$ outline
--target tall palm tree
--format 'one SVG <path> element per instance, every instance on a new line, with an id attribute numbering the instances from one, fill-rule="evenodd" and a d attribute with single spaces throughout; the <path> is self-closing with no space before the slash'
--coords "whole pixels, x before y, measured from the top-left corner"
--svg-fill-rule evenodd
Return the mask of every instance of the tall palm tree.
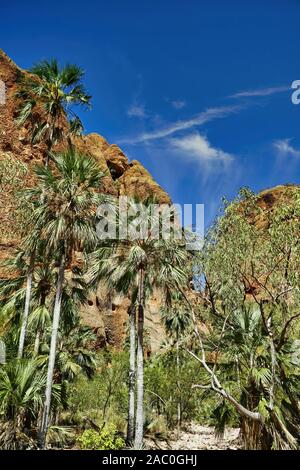
<path id="1" fill-rule="evenodd" d="M 21 334 L 19 335 L 18 358 L 22 357 L 25 343 L 24 314 L 20 318 L 20 312 L 24 312 L 24 306 L 28 298 L 28 286 L 24 287 L 24 282 L 28 273 L 28 268 L 26 260 L 26 252 L 19 249 L 14 257 L 5 260 L 4 265 L 10 274 L 11 278 L 0 280 L 0 290 L 2 310 L 2 319 L 3 325 L 7 322 L 7 327 L 12 323 L 18 325 L 21 318 Z M 36 336 L 36 341 L 35 350 L 38 349 L 40 334 L 50 319 L 49 310 L 46 304 L 46 300 L 50 292 L 55 273 L 54 268 L 53 261 L 45 259 L 43 252 L 44 247 L 42 243 L 37 243 L 38 250 L 35 250 L 35 266 L 32 267 L 31 276 L 31 314 L 27 309 L 26 329 L 28 324 L 30 329 L 34 329 Z M 31 238 L 38 234 L 32 233 Z M 21 352 L 19 346 L 22 345 Z"/>
<path id="2" fill-rule="evenodd" d="M 79 117 L 74 110 L 75 107 L 80 106 L 89 107 L 91 98 L 84 89 L 82 82 L 82 78 L 84 74 L 83 70 L 74 64 L 67 64 L 62 68 L 55 59 L 50 61 L 42 61 L 30 69 L 31 74 L 29 79 L 27 75 L 17 96 L 22 99 L 17 121 L 19 125 L 23 125 L 29 121 L 31 125 L 31 138 L 33 143 L 43 142 L 47 145 L 46 166 L 49 158 L 49 153 L 54 145 L 63 140 L 69 140 L 70 135 L 81 133 L 83 127 Z"/>
<path id="3" fill-rule="evenodd" d="M 8 272 L 10 272 L 10 277 L 7 279 L 1 279 L 0 282 L 1 304 L 5 306 L 2 313 L 2 316 L 8 313 L 11 319 L 16 316 L 12 314 L 12 310 L 17 315 L 22 307 L 23 311 L 23 314 L 21 318 L 21 325 L 17 355 L 18 358 L 21 358 L 23 354 L 25 339 L 25 335 L 27 326 L 33 281 L 34 259 L 33 255 L 31 253 L 29 266 L 27 262 L 26 250 L 25 247 L 21 250 L 17 250 L 15 256 L 4 261 L 3 264 Z M 23 286 L 26 280 L 26 286 L 24 289 Z"/>
<path id="4" fill-rule="evenodd" d="M 145 301 L 155 286 L 162 288 L 165 296 L 169 297 L 171 288 L 177 285 L 187 284 L 187 277 L 182 267 L 187 263 L 188 255 L 184 244 L 175 239 L 171 232 L 169 240 L 152 231 L 150 227 L 161 227 L 161 215 L 157 215 L 159 223 L 153 223 L 152 200 L 150 199 L 143 204 L 135 201 L 129 201 L 133 213 L 143 212 L 146 218 L 143 222 L 147 228 L 140 236 L 118 240 L 113 243 L 102 244 L 91 256 L 91 266 L 88 273 L 89 280 L 96 284 L 104 279 L 119 292 L 127 293 L 137 290 L 137 296 L 138 323 L 137 330 L 137 366 L 136 371 L 137 391 L 135 433 L 134 447 L 138 449 L 142 447 L 143 441 L 144 409 L 143 403 L 144 395 L 144 351 L 143 346 Z"/>
<path id="5" fill-rule="evenodd" d="M 26 283 L 26 291 L 24 311 L 23 315 L 21 328 L 20 332 L 18 352 L 18 358 L 22 358 L 23 354 L 25 339 L 27 325 L 30 308 L 30 304 L 32 285 L 33 278 L 34 260 L 35 255 L 33 251 L 30 255 L 30 259 L 29 263 L 28 272 Z"/>
<path id="6" fill-rule="evenodd" d="M 21 126 L 28 122 L 31 124 L 31 137 L 32 143 L 45 142 L 47 149 L 45 163 L 47 167 L 52 147 L 65 139 L 71 144 L 70 135 L 82 133 L 83 125 L 74 110 L 75 106 L 89 106 L 91 97 L 86 92 L 81 81 L 84 73 L 78 66 L 71 64 L 61 67 L 55 59 L 51 61 L 42 61 L 32 68 L 30 77 L 26 77 L 17 95 L 21 100 L 17 123 Z M 19 342 L 18 357 L 22 358 L 29 313 L 36 246 L 34 245 L 29 252 L 29 263 L 26 284 L 26 295 Z"/>
<path id="7" fill-rule="evenodd" d="M 53 313 L 51 338 L 45 398 L 42 423 L 39 434 L 39 445 L 44 448 L 49 421 L 52 387 L 56 353 L 57 340 L 62 302 L 62 296 L 66 267 L 71 267 L 73 259 L 74 251 L 81 249 L 90 249 L 98 241 L 94 225 L 95 219 L 95 210 L 97 206 L 105 197 L 99 191 L 103 174 L 93 158 L 79 153 L 72 148 L 67 151 L 53 156 L 54 164 L 53 172 L 49 167 L 37 167 L 35 173 L 38 184 L 36 188 L 26 190 L 27 197 L 39 202 L 34 212 L 34 221 L 40 237 L 46 241 L 45 256 L 52 257 L 56 259 L 58 269 L 56 291 Z"/>
<path id="8" fill-rule="evenodd" d="M 36 257 L 36 264 L 34 270 L 34 279 L 32 287 L 31 312 L 28 318 L 28 353 L 34 351 L 34 355 L 38 355 L 40 351 L 40 345 L 44 345 L 47 331 L 51 325 L 51 310 L 54 302 L 55 290 L 53 287 L 56 283 L 57 277 L 57 268 L 52 260 L 45 257 L 45 251 L 46 247 L 44 243 L 44 252 L 40 251 Z M 23 258 L 24 252 L 20 250 L 15 257 L 5 260 L 4 264 L 6 269 L 10 268 L 10 275 L 16 276 L 11 279 L 0 279 L 0 304 L 1 310 L 0 317 L 0 321 L 2 333 L 9 333 L 18 326 L 21 312 L 24 304 L 26 293 L 26 289 L 24 286 L 24 281 L 26 274 L 26 263 Z M 77 266 L 72 269 L 72 275 L 65 280 L 62 298 L 63 320 L 63 326 L 65 334 L 68 335 L 72 328 L 77 327 L 80 317 L 78 311 L 81 305 L 87 304 L 88 300 L 88 289 L 83 276 L 83 271 Z"/>
<path id="9" fill-rule="evenodd" d="M 53 261 L 46 258 L 41 258 L 40 265 L 36 266 L 34 270 L 34 289 L 35 291 L 32 296 L 36 298 L 36 303 L 34 303 L 28 319 L 28 327 L 30 331 L 34 332 L 35 336 L 34 347 L 34 356 L 39 354 L 40 343 L 43 337 L 43 332 L 48 328 L 51 323 L 51 316 L 50 314 L 53 297 L 53 289 L 52 287 L 56 277 L 55 267 Z"/>

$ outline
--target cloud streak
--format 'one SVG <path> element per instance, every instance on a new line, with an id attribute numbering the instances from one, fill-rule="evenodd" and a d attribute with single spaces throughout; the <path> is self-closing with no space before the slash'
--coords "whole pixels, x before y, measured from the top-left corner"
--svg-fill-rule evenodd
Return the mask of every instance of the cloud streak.
<path id="1" fill-rule="evenodd" d="M 295 148 L 290 144 L 291 140 L 292 139 L 287 138 L 285 139 L 280 139 L 273 142 L 273 146 L 279 156 L 281 156 L 285 157 L 290 156 L 298 158 L 300 158 L 300 150 Z"/>
<path id="2" fill-rule="evenodd" d="M 229 166 L 234 160 L 234 156 L 233 155 L 213 146 L 206 137 L 197 132 L 180 138 L 172 138 L 168 140 L 170 147 L 175 153 L 182 160 L 196 163 L 199 169 L 201 169 L 202 178 L 205 179 L 212 174 L 216 175 L 227 170 Z"/>
<path id="3" fill-rule="evenodd" d="M 249 90 L 242 91 L 229 96 L 229 98 L 237 98 L 252 97 L 269 96 L 275 94 L 284 92 L 290 90 L 290 87 L 286 86 L 282 86 L 278 87 L 272 87 Z"/>
<path id="4" fill-rule="evenodd" d="M 220 162 L 226 164 L 233 160 L 233 156 L 230 154 L 218 148 L 213 147 L 206 137 L 197 133 L 196 133 L 180 138 L 176 138 L 170 139 L 171 145 L 176 149 L 185 154 L 188 159 L 196 160 L 202 163 L 211 163 Z"/>
<path id="5" fill-rule="evenodd" d="M 145 118 L 146 116 L 146 114 L 145 107 L 142 105 L 133 104 L 128 108 L 127 113 L 128 116 L 131 117 Z"/>
<path id="6" fill-rule="evenodd" d="M 176 133 L 181 131 L 185 131 L 195 127 L 200 126 L 208 122 L 212 121 L 216 119 L 223 118 L 233 114 L 237 113 L 246 106 L 239 105 L 230 105 L 219 107 L 209 108 L 190 119 L 184 120 L 179 120 L 175 122 L 171 123 L 163 128 L 157 129 L 149 132 L 145 132 L 135 136 L 129 138 L 119 139 L 120 143 L 136 144 L 160 139 L 171 136 Z"/>

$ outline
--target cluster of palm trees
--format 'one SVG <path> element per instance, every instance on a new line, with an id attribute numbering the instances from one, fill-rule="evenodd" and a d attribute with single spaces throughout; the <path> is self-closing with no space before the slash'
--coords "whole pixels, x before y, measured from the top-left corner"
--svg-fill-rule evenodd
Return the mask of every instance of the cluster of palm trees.
<path id="1" fill-rule="evenodd" d="M 34 350 L 38 354 L 41 331 L 47 319 L 48 311 L 45 305 L 53 274 L 53 263 L 57 269 L 57 282 L 53 309 L 51 339 L 48 366 L 45 399 L 39 435 L 39 443 L 42 448 L 45 444 L 46 434 L 48 426 L 59 322 L 63 293 L 63 286 L 66 266 L 71 266 L 73 253 L 79 245 L 90 242 L 93 237 L 92 227 L 93 209 L 102 197 L 94 191 L 99 189 L 102 174 L 93 160 L 77 153 L 72 146 L 71 135 L 81 133 L 82 123 L 73 110 L 74 105 L 90 105 L 90 99 L 81 82 L 83 71 L 75 65 L 70 65 L 60 68 L 56 60 L 50 62 L 44 61 L 32 68 L 30 77 L 26 77 L 17 96 L 21 101 L 17 123 L 22 126 L 26 123 L 30 125 L 32 143 L 42 143 L 46 145 L 45 164 L 35 170 L 38 186 L 25 192 L 32 206 L 32 213 L 30 217 L 31 233 L 24 242 L 25 254 L 29 260 L 27 272 L 26 292 L 19 339 L 18 358 L 22 359 L 23 355 L 30 308 L 34 271 L 37 265 L 42 272 L 40 303 L 34 315 L 39 318 Z M 61 142 L 67 142 L 70 149 L 59 155 L 51 154 L 52 147 Z M 54 170 L 49 168 L 49 158 L 53 158 Z"/>
<path id="2" fill-rule="evenodd" d="M 23 358 L 29 319 L 31 328 L 36 328 L 33 356 L 38 358 L 41 366 L 40 345 L 45 326 L 51 322 L 51 339 L 48 354 L 46 387 L 39 432 L 39 445 L 44 448 L 49 421 L 53 379 L 57 357 L 57 345 L 60 333 L 60 314 L 64 312 L 64 322 L 69 322 L 68 335 L 74 333 L 71 328 L 79 325 L 78 314 L 78 306 L 86 301 L 87 290 L 83 278 L 73 265 L 74 253 L 79 250 L 87 250 L 96 243 L 96 233 L 94 229 L 95 207 L 103 199 L 103 195 L 97 191 L 101 185 L 102 173 L 93 159 L 78 153 L 72 149 L 60 154 L 52 154 L 53 168 L 42 166 L 37 168 L 35 172 L 37 183 L 35 187 L 25 191 L 25 196 L 31 201 L 33 209 L 30 215 L 32 229 L 23 245 L 31 253 L 28 269 L 24 311 L 22 316 L 18 352 L 18 360 Z M 21 283 L 22 278 L 4 282 L 2 288 L 2 297 L 15 287 L 16 282 Z M 7 311 L 12 303 L 18 302 L 18 290 L 9 299 L 5 306 Z M 24 291 L 21 286 L 21 297 Z M 53 290 L 53 283 L 57 284 Z M 31 312 L 33 305 L 35 309 Z"/>
<path id="3" fill-rule="evenodd" d="M 173 297 L 172 293 L 187 284 L 187 272 L 186 268 L 189 258 L 189 254 L 183 241 L 179 242 L 171 232 L 169 237 L 154 236 L 150 230 L 141 238 L 129 238 L 114 240 L 104 243 L 90 255 L 88 272 L 87 276 L 90 284 L 96 286 L 103 280 L 110 290 L 131 296 L 130 319 L 130 361 L 129 384 L 129 401 L 127 441 L 130 445 L 134 440 L 134 447 L 138 449 L 142 447 L 143 437 L 144 413 L 143 409 L 144 397 L 144 357 L 143 340 L 145 303 L 152 293 L 154 288 L 159 289 L 165 302 L 169 305 L 172 301 Z M 153 199 L 149 198 L 143 205 L 146 210 L 146 226 L 150 228 L 153 218 L 152 205 Z M 153 225 L 159 226 L 162 222 L 161 218 L 162 214 L 158 214 L 158 223 Z M 137 389 L 135 409 L 135 384 Z M 129 204 L 139 204 L 135 201 L 130 201 Z M 136 332 L 136 312 L 137 314 L 137 335 Z"/>
<path id="4" fill-rule="evenodd" d="M 22 363 L 28 371 L 26 385 L 33 370 L 38 370 L 35 392 L 21 388 L 19 396 L 25 391 L 25 395 L 32 400 L 31 416 L 25 413 L 26 403 L 14 408 L 11 387 L 2 388 L 3 404 L 10 422 L 17 423 L 16 429 L 22 433 L 24 423 L 37 419 L 37 436 L 39 448 L 44 448 L 58 385 L 63 379 L 72 380 L 78 371 L 83 369 L 89 375 L 95 369 L 93 355 L 84 347 L 94 339 L 91 332 L 82 328 L 79 313 L 80 305 L 86 302 L 89 289 L 97 286 L 99 282 L 105 282 L 109 289 L 131 296 L 130 319 L 130 368 L 129 385 L 128 444 L 140 449 L 143 443 L 144 411 L 144 350 L 143 346 L 144 314 L 146 302 L 154 287 L 160 288 L 166 301 L 170 304 L 173 290 L 186 285 L 187 279 L 185 267 L 188 259 L 187 248 L 170 234 L 170 238 L 154 237 L 150 232 L 141 238 L 120 238 L 103 242 L 96 237 L 96 207 L 107 198 L 101 191 L 103 174 L 94 159 L 77 151 L 72 142 L 72 134 L 80 132 L 82 125 L 79 118 L 73 111 L 73 105 L 89 105 L 90 100 L 81 83 L 82 71 L 71 64 L 61 69 L 56 61 L 43 62 L 32 69 L 32 74 L 26 79 L 18 96 L 20 100 L 19 125 L 27 124 L 31 130 L 32 142 L 45 144 L 46 154 L 44 165 L 35 168 L 35 186 L 24 191 L 23 195 L 28 202 L 28 234 L 14 258 L 5 262 L 17 275 L 1 282 L 2 315 L 6 315 L 7 325 L 16 324 L 21 307 L 20 330 L 16 329 L 15 338 L 18 343 L 17 359 L 1 371 L 3 382 L 11 383 L 8 375 L 13 371 L 16 375 Z M 76 259 L 76 252 L 84 252 L 86 263 L 79 268 Z M 145 204 L 147 217 L 152 217 L 150 200 Z M 66 149 L 59 152 L 52 151 L 59 142 Z M 129 204 L 140 204 L 135 200 Z"/>

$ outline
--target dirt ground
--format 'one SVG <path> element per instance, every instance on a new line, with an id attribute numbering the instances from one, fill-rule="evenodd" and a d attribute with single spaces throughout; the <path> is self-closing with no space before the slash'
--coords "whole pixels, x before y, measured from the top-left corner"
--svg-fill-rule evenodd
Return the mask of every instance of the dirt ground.
<path id="1" fill-rule="evenodd" d="M 151 449 L 174 450 L 236 450 L 241 448 L 239 440 L 239 429 L 229 428 L 225 431 L 223 438 L 220 438 L 215 435 L 215 431 L 213 427 L 203 426 L 193 423 L 177 435 L 177 431 L 172 432 L 167 441 L 158 439 L 154 440 L 146 439 L 146 448 Z"/>

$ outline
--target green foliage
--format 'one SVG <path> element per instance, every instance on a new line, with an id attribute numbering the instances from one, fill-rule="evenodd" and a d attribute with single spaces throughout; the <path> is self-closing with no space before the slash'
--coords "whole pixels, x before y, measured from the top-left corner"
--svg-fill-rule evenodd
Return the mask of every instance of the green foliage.
<path id="1" fill-rule="evenodd" d="M 182 297 L 183 296 L 176 292 L 174 292 L 169 300 L 169 304 L 161 310 L 161 315 L 167 334 L 172 338 L 176 340 L 181 339 L 186 334 L 188 330 L 191 331 L 192 323 L 192 318 L 190 308 Z"/>
<path id="2" fill-rule="evenodd" d="M 299 408 L 300 390 L 299 386 L 300 368 L 298 363 L 292 360 L 297 356 L 294 340 L 299 336 L 300 326 L 300 315 L 299 265 L 300 250 L 298 239 L 300 228 L 300 198 L 297 190 L 291 190 L 287 201 L 274 206 L 273 211 L 262 211 L 257 196 L 244 189 L 232 203 L 225 202 L 224 215 L 218 219 L 208 234 L 204 248 L 198 259 L 198 277 L 203 283 L 202 290 L 203 304 L 199 306 L 199 315 L 211 326 L 203 336 L 203 341 L 207 357 L 213 357 L 215 362 L 214 370 L 223 387 L 240 403 L 250 411 L 259 412 L 265 421 L 264 431 L 260 435 L 262 447 L 272 438 L 276 448 L 296 448 L 299 436 L 296 430 L 300 419 Z M 241 420 L 245 441 L 247 446 L 247 430 L 252 433 L 253 427 L 243 426 L 245 419 L 242 414 Z M 222 412 L 217 420 L 224 426 L 227 416 Z M 211 378 L 208 374 L 205 384 L 210 383 Z M 253 443 L 253 436 L 249 436 L 249 442 Z"/>
<path id="3" fill-rule="evenodd" d="M 45 386 L 45 374 L 38 370 L 36 361 L 32 360 L 24 360 L 22 361 L 11 361 L 7 364 L 0 367 L 0 415 L 8 420 L 15 420 L 19 417 L 26 416 L 35 417 L 42 402 L 43 387 Z"/>
<path id="4" fill-rule="evenodd" d="M 229 426 L 236 423 L 235 417 L 235 411 L 232 405 L 230 405 L 226 400 L 220 400 L 219 402 L 212 411 L 212 419 L 215 426 L 215 431 L 218 436 L 223 436 L 225 431 L 226 426 Z"/>
<path id="5" fill-rule="evenodd" d="M 89 266 L 87 273 L 87 277 L 91 285 L 95 287 L 101 282 L 105 282 L 108 288 L 127 295 L 130 291 L 134 302 L 136 301 L 140 269 L 144 272 L 144 290 L 145 298 L 149 297 L 154 288 L 160 288 L 166 300 L 168 300 L 176 286 L 187 285 L 187 273 L 183 267 L 187 265 L 190 257 L 183 242 L 179 241 L 175 238 L 175 229 L 171 229 L 169 238 L 163 237 L 149 231 L 145 231 L 145 227 L 155 226 L 161 229 L 161 220 L 157 214 L 157 221 L 151 210 L 152 199 L 140 203 L 133 198 L 128 198 L 128 213 L 141 213 L 145 217 L 140 234 L 136 233 L 135 236 L 105 241 L 91 254 L 88 260 Z M 119 208 L 115 207 L 117 221 L 123 216 L 118 213 Z"/>
<path id="6" fill-rule="evenodd" d="M 89 107 L 91 98 L 86 92 L 81 81 L 83 76 L 83 71 L 75 65 L 71 64 L 61 67 L 55 59 L 51 61 L 43 61 L 39 63 L 32 68 L 30 77 L 26 76 L 21 83 L 22 86 L 17 95 L 21 100 L 21 104 L 17 121 L 18 125 L 30 124 L 32 142 L 35 143 L 42 141 L 47 144 L 48 149 L 71 134 L 77 135 L 82 132 L 83 126 L 77 114 L 75 114 L 74 109 L 79 106 Z"/>
<path id="7" fill-rule="evenodd" d="M 70 387 L 70 392 L 69 407 L 74 413 L 79 412 L 83 419 L 92 419 L 100 428 L 105 422 L 114 423 L 117 427 L 118 431 L 124 432 L 126 427 L 128 390 L 127 392 L 128 368 L 128 354 L 125 352 L 119 352 L 111 350 L 98 352 L 97 359 L 97 372 L 92 379 L 88 379 L 81 374 Z"/>
<path id="8" fill-rule="evenodd" d="M 96 192 L 101 186 L 103 173 L 94 159 L 73 149 L 53 155 L 54 166 L 53 170 L 47 167 L 39 166 L 34 169 L 37 180 L 37 187 L 27 189 L 24 193 L 25 197 L 36 206 L 32 216 L 32 222 L 35 228 L 28 241 L 31 246 L 36 248 L 37 243 L 44 242 L 43 251 L 50 260 L 64 246 L 65 256 L 70 257 L 75 250 L 83 246 L 88 249 L 95 245 L 98 239 L 95 228 L 95 206 L 106 200 L 104 195 Z"/>
<path id="9" fill-rule="evenodd" d="M 162 350 L 160 354 L 149 357 L 145 363 L 145 429 L 148 434 L 164 437 L 167 431 L 171 429 L 176 425 L 177 417 L 177 405 L 179 400 L 182 408 L 182 422 L 188 422 L 194 420 L 207 424 L 215 424 L 212 414 L 218 400 L 207 396 L 202 390 L 192 389 L 192 385 L 203 380 L 204 372 L 187 353 L 180 351 L 181 368 L 178 375 L 173 349 L 169 345 L 167 350 Z M 68 424 L 78 424 L 82 426 L 91 420 L 100 427 L 105 423 L 113 423 L 120 432 L 124 432 L 126 428 L 128 392 L 127 388 L 128 374 L 128 353 L 110 350 L 99 352 L 97 374 L 90 380 L 80 374 L 76 380 L 70 387 L 69 408 L 71 412 L 64 422 Z"/>
<path id="10" fill-rule="evenodd" d="M 202 397 L 203 392 L 198 389 L 193 389 L 192 385 L 203 380 L 204 374 L 198 364 L 185 353 L 180 350 L 179 357 L 181 366 L 178 369 L 177 365 L 176 356 L 173 349 L 169 347 L 168 350 L 150 358 L 145 365 L 145 387 L 146 409 L 146 423 L 150 430 L 152 421 L 161 415 L 165 417 L 168 428 L 172 428 L 176 425 L 177 419 L 177 404 L 181 404 L 182 421 L 189 421 L 194 420 L 198 413 L 199 403 Z"/>
<path id="11" fill-rule="evenodd" d="M 77 442 L 79 443 L 81 449 L 86 450 L 117 450 L 121 449 L 125 447 L 125 442 L 123 438 L 117 434 L 116 427 L 112 424 L 104 426 L 104 427 L 101 431 L 97 431 L 89 429 L 84 431 L 82 435 L 78 438 Z"/>

